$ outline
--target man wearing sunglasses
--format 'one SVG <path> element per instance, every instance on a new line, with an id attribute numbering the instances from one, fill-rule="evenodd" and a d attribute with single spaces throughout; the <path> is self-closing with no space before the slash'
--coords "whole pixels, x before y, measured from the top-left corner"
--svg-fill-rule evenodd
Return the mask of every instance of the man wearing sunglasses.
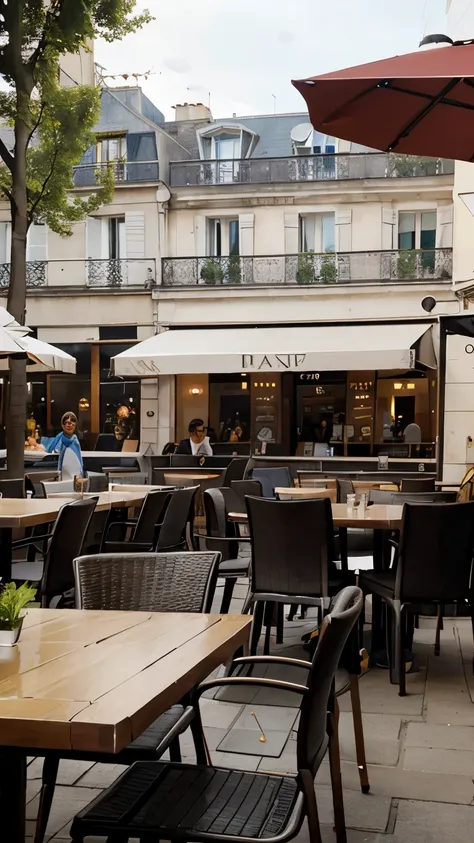
<path id="1" fill-rule="evenodd" d="M 185 454 L 197 456 L 212 456 L 213 452 L 202 419 L 193 419 L 189 424 L 188 429 L 190 436 L 188 438 L 181 440 L 175 453 L 178 454 Z"/>

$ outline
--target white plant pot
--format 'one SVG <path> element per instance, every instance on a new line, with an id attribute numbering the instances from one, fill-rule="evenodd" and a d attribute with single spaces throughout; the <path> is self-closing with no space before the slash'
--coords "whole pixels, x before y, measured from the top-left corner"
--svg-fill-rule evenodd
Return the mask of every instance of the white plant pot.
<path id="1" fill-rule="evenodd" d="M 15 645 L 18 641 L 20 637 L 21 632 L 23 623 L 23 618 L 20 618 L 18 625 L 13 629 L 5 629 L 0 627 L 0 647 L 11 647 Z"/>

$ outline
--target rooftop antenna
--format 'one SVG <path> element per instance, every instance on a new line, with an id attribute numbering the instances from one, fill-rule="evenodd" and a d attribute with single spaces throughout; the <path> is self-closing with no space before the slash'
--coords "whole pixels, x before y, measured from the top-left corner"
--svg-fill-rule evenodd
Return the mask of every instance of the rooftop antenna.
<path id="1" fill-rule="evenodd" d="M 273 92 L 271 95 L 273 99 L 273 114 L 275 117 L 276 113 L 276 105 L 277 99 L 275 94 L 274 96 Z"/>

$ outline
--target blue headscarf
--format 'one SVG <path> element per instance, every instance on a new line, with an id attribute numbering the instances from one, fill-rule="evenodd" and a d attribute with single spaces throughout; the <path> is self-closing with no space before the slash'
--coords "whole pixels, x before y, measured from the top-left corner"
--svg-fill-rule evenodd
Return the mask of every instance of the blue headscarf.
<path id="1" fill-rule="evenodd" d="M 62 471 L 64 456 L 67 448 L 71 448 L 77 459 L 81 468 L 81 476 L 84 477 L 84 472 L 81 449 L 78 438 L 75 433 L 71 436 L 67 436 L 62 430 L 55 438 L 50 441 L 47 447 L 47 453 L 59 453 L 58 466 L 59 471 Z M 62 418 L 61 423 L 62 425 L 66 416 L 75 416 L 75 413 L 66 413 Z"/>

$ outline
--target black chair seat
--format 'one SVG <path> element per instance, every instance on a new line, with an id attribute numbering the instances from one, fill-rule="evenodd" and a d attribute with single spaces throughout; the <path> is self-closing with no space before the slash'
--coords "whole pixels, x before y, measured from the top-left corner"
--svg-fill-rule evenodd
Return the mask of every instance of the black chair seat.
<path id="1" fill-rule="evenodd" d="M 227 575 L 235 573 L 236 577 L 244 577 L 248 576 L 250 563 L 250 558 L 246 559 L 231 559 L 224 561 L 219 564 L 219 575 Z"/>
<path id="2" fill-rule="evenodd" d="M 93 831 L 94 835 L 136 837 L 143 841 L 165 839 L 198 839 L 208 834 L 235 837 L 260 838 L 275 837 L 285 828 L 294 809 L 298 794 L 296 778 L 243 772 L 211 767 L 181 764 L 163 764 L 159 762 L 138 762 L 128 769 L 113 786 L 75 817 L 71 831 L 72 840 L 81 840 Z"/>
<path id="3" fill-rule="evenodd" d="M 360 573 L 359 578 L 359 582 L 360 586 L 364 592 L 368 591 L 376 594 L 382 597 L 387 597 L 393 600 L 395 587 L 396 573 L 394 570 L 383 572 L 368 570 Z"/>
<path id="4" fill-rule="evenodd" d="M 136 756 L 140 751 L 156 753 L 160 746 L 168 737 L 170 730 L 178 723 L 185 713 L 184 707 L 180 705 L 174 705 L 166 712 L 158 718 L 138 737 L 126 747 L 121 754 L 128 755 L 132 753 Z M 188 714 L 190 723 L 193 717 L 193 709 L 189 707 Z M 187 724 L 183 723 L 183 730 Z"/>

